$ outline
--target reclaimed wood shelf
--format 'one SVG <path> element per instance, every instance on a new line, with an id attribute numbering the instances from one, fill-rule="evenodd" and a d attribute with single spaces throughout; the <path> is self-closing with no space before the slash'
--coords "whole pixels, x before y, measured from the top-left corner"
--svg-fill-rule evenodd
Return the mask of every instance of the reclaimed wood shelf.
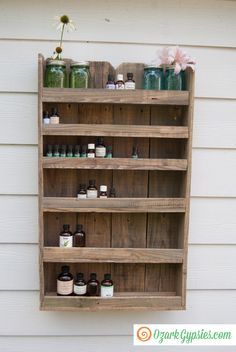
<path id="1" fill-rule="evenodd" d="M 39 91 L 38 96 L 39 106 L 38 125 L 39 135 L 39 239 L 40 309 L 51 311 L 156 310 L 183 310 L 186 306 L 186 282 L 191 165 L 192 129 L 194 74 L 188 68 L 185 75 L 186 91 L 152 91 L 141 89 L 144 63 L 122 63 L 116 70 L 109 62 L 90 62 L 91 89 L 77 89 L 65 88 L 61 89 L 45 88 L 43 82 L 45 63 L 43 56 L 39 54 L 39 68 L 38 73 Z M 56 281 L 62 265 L 69 265 L 73 277 L 79 272 L 83 272 L 87 281 L 91 272 L 96 272 L 99 281 L 103 280 L 104 273 L 110 273 L 114 282 L 114 294 L 113 298 L 68 296 L 56 296 Z M 104 158 L 46 157 L 47 145 L 85 145 L 95 142 L 98 136 L 103 136 L 105 144 L 111 146 L 113 151 L 113 158 Z M 70 224 L 72 232 L 78 224 L 82 224 L 86 233 L 86 247 L 60 248 L 58 245 L 60 232 L 63 224 Z M 76 197 L 80 183 L 87 184 L 90 179 L 96 180 L 97 187 L 106 184 L 108 188 L 115 187 L 117 197 L 104 199 L 80 199 Z M 127 72 L 133 72 L 137 90 L 112 91 L 104 89 L 108 74 L 122 73 L 126 77 Z M 43 125 L 42 120 L 43 111 L 48 111 L 56 107 L 59 112 L 60 124 Z M 133 146 L 138 146 L 139 159 L 131 159 L 131 153 Z M 71 60 L 65 60 L 68 73 Z"/>
<path id="2" fill-rule="evenodd" d="M 59 168 L 70 169 L 92 169 L 131 170 L 166 170 L 187 171 L 187 160 L 183 159 L 150 159 L 114 158 L 108 159 L 110 158 L 72 158 L 50 157 L 44 157 L 42 162 L 44 170 L 48 168 L 55 169 Z"/>

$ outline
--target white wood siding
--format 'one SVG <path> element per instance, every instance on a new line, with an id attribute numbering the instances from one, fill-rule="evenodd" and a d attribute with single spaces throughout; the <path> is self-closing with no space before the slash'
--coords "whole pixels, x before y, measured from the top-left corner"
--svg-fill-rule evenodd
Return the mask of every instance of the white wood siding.
<path id="1" fill-rule="evenodd" d="M 0 350 L 8 352 L 59 351 L 75 349 L 81 352 L 99 351 L 136 351 L 132 344 L 132 323 L 235 323 L 236 299 L 236 235 L 236 136 L 236 20 L 236 2 L 228 0 L 145 0 L 116 1 L 112 0 L 74 0 L 62 1 L 0 0 L 0 73 L 0 165 L 4 165 L 0 173 L 0 255 L 2 267 L 0 285 Z M 41 51 L 47 58 L 58 43 L 58 34 L 52 26 L 52 17 L 64 13 L 71 15 L 79 25 L 75 33 L 65 34 L 64 55 L 75 59 L 102 60 L 110 61 L 115 66 L 124 61 L 148 62 L 154 59 L 158 48 L 164 45 L 180 44 L 197 60 L 193 146 L 193 172 L 192 176 L 187 308 L 185 312 L 121 312 L 77 313 L 39 312 L 38 284 L 37 172 L 37 54 Z M 166 347 L 165 352 L 179 351 L 183 349 Z M 195 348 L 185 347 L 186 352 L 193 352 Z M 200 350 L 210 352 L 214 349 L 207 347 Z M 218 352 L 223 352 L 226 348 L 217 348 Z M 228 346 L 227 351 L 234 350 Z"/>

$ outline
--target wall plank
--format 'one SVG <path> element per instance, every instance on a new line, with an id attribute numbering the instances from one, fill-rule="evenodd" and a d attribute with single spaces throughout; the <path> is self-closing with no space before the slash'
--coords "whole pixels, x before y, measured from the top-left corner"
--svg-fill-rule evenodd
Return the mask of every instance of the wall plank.
<path id="1" fill-rule="evenodd" d="M 220 1 L 210 0 L 190 1 L 186 0 L 176 1 L 147 0 L 144 2 L 140 0 L 132 0 L 128 2 L 124 0 L 118 2 L 112 1 L 100 0 L 98 7 L 95 0 L 81 0 L 78 5 L 77 0 L 71 0 L 66 3 L 54 0 L 49 2 L 43 1 L 39 3 L 28 0 L 24 0 L 24 16 L 18 16 L 19 7 L 17 0 L 8 1 L 2 0 L 0 9 L 3 14 L 0 26 L 1 38 L 42 39 L 58 40 L 59 37 L 52 25 L 55 14 L 69 13 L 78 25 L 78 31 L 65 36 L 66 39 L 92 41 L 141 42 L 172 44 L 174 43 L 196 45 L 235 46 L 235 39 L 234 34 L 236 30 L 235 17 L 236 4 L 232 1 Z M 48 8 L 46 14 L 44 8 Z"/>
<path id="2" fill-rule="evenodd" d="M 236 99 L 236 82 L 235 78 L 236 72 L 236 67 L 234 63 L 236 60 L 236 50 L 229 49 L 190 47 L 188 51 L 197 61 L 196 82 L 195 97 L 229 98 Z M 0 59 L 0 65 L 4 68 L 0 83 L 0 91 L 7 92 L 37 92 L 37 53 L 42 52 L 46 57 L 51 56 L 54 46 L 54 42 L 33 42 L 29 41 L 25 42 L 15 41 L 0 41 L 2 52 Z M 108 43 L 65 43 L 65 57 L 70 57 L 74 59 L 87 60 L 98 60 L 111 62 L 115 67 L 125 60 L 132 62 L 149 62 L 156 57 L 157 46 L 145 45 L 132 45 Z M 223 66 L 222 63 L 228 63 Z M 23 44 L 24 50 L 21 49 Z"/>
<path id="3" fill-rule="evenodd" d="M 236 253 L 236 245 L 189 245 L 188 266 L 188 289 L 236 289 L 236 277 L 234 274 L 236 270 L 236 263 L 235 259 Z M 2 270 L 0 286 L 0 290 L 36 290 L 39 288 L 38 275 L 38 246 L 31 244 L 0 244 L 0 256 L 2 260 Z M 14 273 L 14 279 L 9 280 L 9 272 Z"/>
<path id="4" fill-rule="evenodd" d="M 12 336 L 16 335 L 27 336 L 33 335 L 38 336 L 42 335 L 47 336 L 61 336 L 62 334 L 65 336 L 102 335 L 132 335 L 132 324 L 148 322 L 149 323 L 161 323 L 165 324 L 172 323 L 213 323 L 211 324 L 235 323 L 235 315 L 231 313 L 236 311 L 236 291 L 187 291 L 187 311 L 155 312 L 124 312 L 118 311 L 112 312 L 80 312 L 79 314 L 71 312 L 40 312 L 38 308 L 39 302 L 38 292 L 0 292 L 0 310 L 4 319 L 4 324 L 1 325 L 0 334 Z"/>

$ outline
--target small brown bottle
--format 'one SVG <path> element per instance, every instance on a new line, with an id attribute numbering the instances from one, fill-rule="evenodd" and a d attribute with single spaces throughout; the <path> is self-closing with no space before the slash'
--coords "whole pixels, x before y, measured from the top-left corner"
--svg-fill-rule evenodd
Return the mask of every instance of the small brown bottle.
<path id="1" fill-rule="evenodd" d="M 53 157 L 59 157 L 60 156 L 59 149 L 59 145 L 54 145 L 53 152 Z"/>
<path id="2" fill-rule="evenodd" d="M 60 296 L 67 296 L 72 295 L 73 291 L 73 276 L 69 271 L 69 266 L 65 265 L 66 266 L 62 266 L 61 270 L 62 272 L 58 275 L 57 280 L 57 295 Z"/>
<path id="3" fill-rule="evenodd" d="M 132 152 L 132 158 L 134 159 L 138 159 L 138 147 L 136 146 L 134 146 Z"/>
<path id="4" fill-rule="evenodd" d="M 46 156 L 48 157 L 52 157 L 53 156 L 52 145 L 48 145 L 47 148 Z"/>
<path id="5" fill-rule="evenodd" d="M 98 193 L 97 188 L 95 185 L 95 180 L 89 180 L 89 185 L 87 189 L 87 198 L 93 199 L 98 197 Z"/>
<path id="6" fill-rule="evenodd" d="M 87 284 L 85 280 L 84 279 L 84 274 L 82 273 L 77 273 L 75 282 L 74 283 L 74 294 L 77 296 L 85 296 L 87 292 Z"/>
<path id="7" fill-rule="evenodd" d="M 87 284 L 87 292 L 89 296 L 98 296 L 99 294 L 99 281 L 97 279 L 97 274 L 95 273 L 91 273 L 90 275 L 90 279 Z"/>
<path id="8" fill-rule="evenodd" d="M 70 145 L 69 144 L 66 156 L 69 157 L 73 157 L 73 147 L 74 146 Z"/>
<path id="9" fill-rule="evenodd" d="M 106 84 L 106 89 L 110 89 L 114 90 L 115 88 L 115 83 L 112 75 L 110 73 L 108 76 L 108 80 Z"/>
<path id="10" fill-rule="evenodd" d="M 74 246 L 77 247 L 85 247 L 86 240 L 86 236 L 84 231 L 83 230 L 83 225 L 81 224 L 77 224 L 75 233 L 74 234 Z"/>
<path id="11" fill-rule="evenodd" d="M 65 248 L 73 247 L 73 236 L 71 232 L 70 231 L 70 225 L 66 224 L 63 225 L 63 230 L 60 234 L 59 238 L 59 246 L 62 247 L 67 247 Z"/>
<path id="12" fill-rule="evenodd" d="M 66 157 L 66 145 L 62 145 L 61 147 L 60 156 L 61 157 Z"/>
<path id="13" fill-rule="evenodd" d="M 113 186 L 110 190 L 109 197 L 111 198 L 115 198 L 116 196 L 116 192 L 114 187 Z"/>
<path id="14" fill-rule="evenodd" d="M 80 199 L 86 199 L 87 197 L 86 185 L 84 184 L 80 184 L 80 188 L 77 194 L 77 198 Z"/>
<path id="15" fill-rule="evenodd" d="M 78 158 L 79 156 L 80 158 L 80 145 L 76 145 L 75 148 L 74 157 Z"/>
<path id="16" fill-rule="evenodd" d="M 111 274 L 106 274 L 104 275 L 104 279 L 101 283 L 101 297 L 113 297 L 114 289 L 114 285 L 112 280 L 111 279 Z"/>
<path id="17" fill-rule="evenodd" d="M 117 74 L 117 79 L 115 87 L 117 89 L 124 89 L 125 87 L 123 79 L 123 74 Z"/>
<path id="18" fill-rule="evenodd" d="M 100 191 L 99 198 L 107 198 L 107 186 L 105 185 L 101 185 L 100 187 Z"/>
<path id="19" fill-rule="evenodd" d="M 125 82 L 125 89 L 127 89 L 134 90 L 135 88 L 135 81 L 133 79 L 133 73 L 127 73 L 127 80 Z"/>

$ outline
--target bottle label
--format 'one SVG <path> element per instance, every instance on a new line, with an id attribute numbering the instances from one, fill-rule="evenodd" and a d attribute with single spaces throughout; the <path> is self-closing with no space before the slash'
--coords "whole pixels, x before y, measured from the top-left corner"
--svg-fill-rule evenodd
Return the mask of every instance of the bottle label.
<path id="1" fill-rule="evenodd" d="M 44 124 L 50 124 L 50 119 L 48 118 L 44 118 L 43 120 Z"/>
<path id="2" fill-rule="evenodd" d="M 106 89 L 110 89 L 114 90 L 115 88 L 115 84 L 106 84 Z"/>
<path id="3" fill-rule="evenodd" d="M 97 198 L 98 194 L 97 190 L 87 190 L 87 198 Z"/>
<path id="4" fill-rule="evenodd" d="M 87 156 L 89 158 L 95 158 L 95 153 L 94 152 L 92 153 L 88 153 Z"/>
<path id="5" fill-rule="evenodd" d="M 57 280 L 57 293 L 63 295 L 69 295 L 73 293 L 73 280 L 67 281 L 65 281 Z"/>
<path id="6" fill-rule="evenodd" d="M 123 83 L 117 83 L 115 87 L 115 89 L 125 89 L 125 87 Z"/>
<path id="7" fill-rule="evenodd" d="M 101 297 L 113 297 L 114 290 L 114 286 L 105 286 L 101 285 Z"/>
<path id="8" fill-rule="evenodd" d="M 50 123 L 53 124 L 59 124 L 59 117 L 57 116 L 51 116 L 50 119 Z"/>
<path id="9" fill-rule="evenodd" d="M 73 247 L 73 236 L 66 236 L 60 235 L 60 247 L 65 247 L 70 248 L 68 247 Z"/>
<path id="10" fill-rule="evenodd" d="M 86 193 L 84 194 L 77 194 L 77 198 L 80 199 L 86 199 L 87 197 Z"/>
<path id="11" fill-rule="evenodd" d="M 125 82 L 125 89 L 131 89 L 132 90 L 133 89 L 134 91 L 135 87 L 135 82 Z"/>
<path id="12" fill-rule="evenodd" d="M 104 147 L 96 147 L 96 157 L 105 157 L 106 155 L 106 148 Z"/>
<path id="13" fill-rule="evenodd" d="M 76 285 L 74 285 L 74 293 L 77 295 L 85 295 L 87 291 L 87 285 L 80 286 Z"/>
<path id="14" fill-rule="evenodd" d="M 100 194 L 99 198 L 102 199 L 108 198 L 106 194 L 106 196 L 104 195 L 101 196 Z"/>

